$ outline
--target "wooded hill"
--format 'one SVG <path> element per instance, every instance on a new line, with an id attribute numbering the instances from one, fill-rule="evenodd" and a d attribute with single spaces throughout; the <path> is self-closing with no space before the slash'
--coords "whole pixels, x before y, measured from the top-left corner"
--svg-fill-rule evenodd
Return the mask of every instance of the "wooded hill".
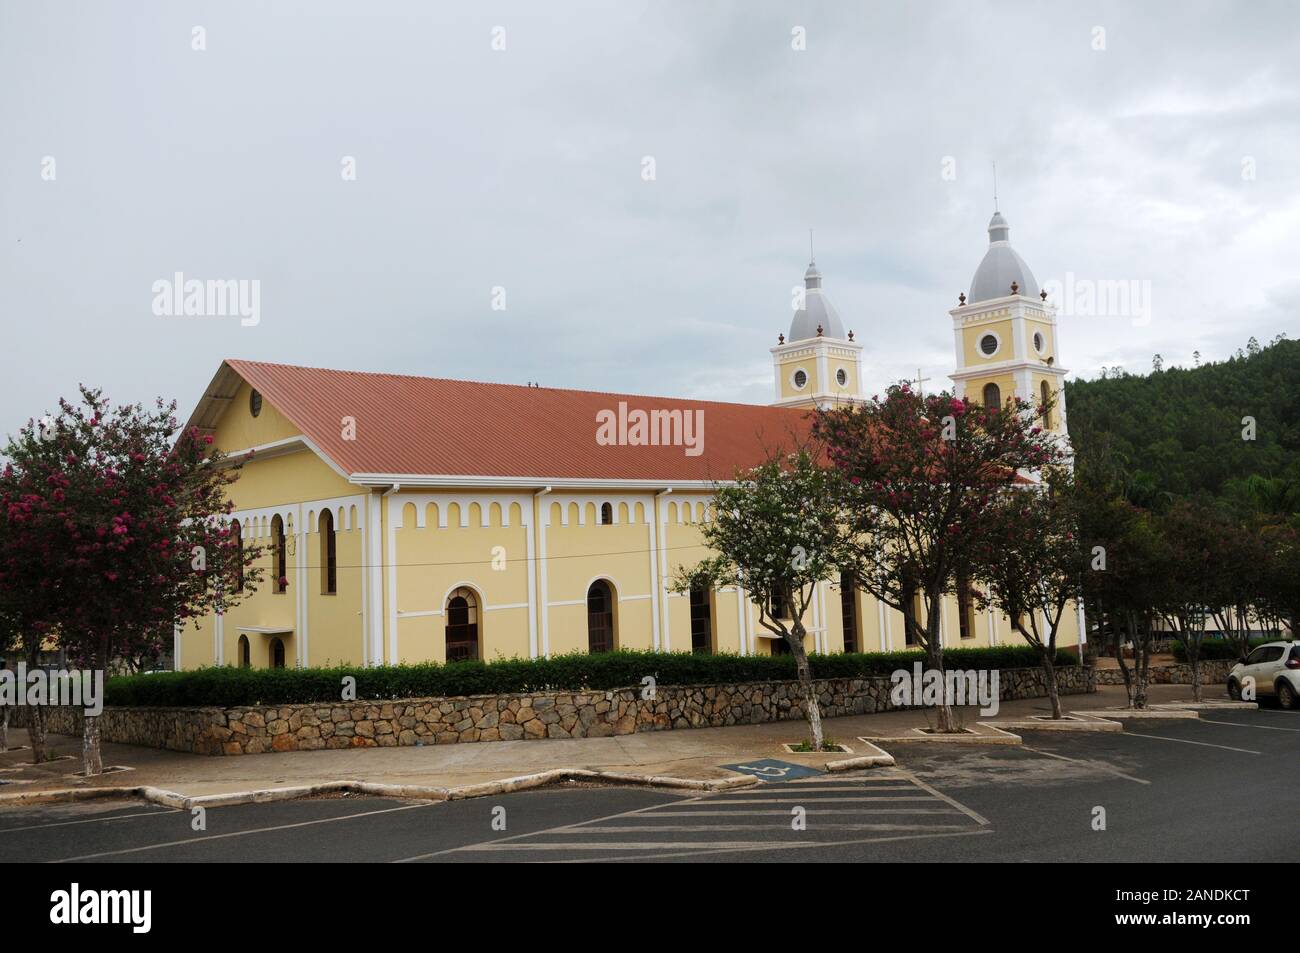
<path id="1" fill-rule="evenodd" d="M 1189 368 L 1163 367 L 1157 355 L 1150 375 L 1137 375 L 1107 368 L 1097 379 L 1066 383 L 1066 405 L 1071 439 L 1080 456 L 1107 456 L 1123 471 L 1119 476 L 1132 503 L 1160 509 L 1173 497 L 1213 496 L 1236 509 L 1269 509 L 1287 517 L 1300 510 L 1300 342 L 1279 337 L 1263 348 L 1252 338 L 1246 349 L 1225 361 Z M 1242 418 L 1254 418 L 1254 440 L 1242 437 L 1250 423 Z"/>

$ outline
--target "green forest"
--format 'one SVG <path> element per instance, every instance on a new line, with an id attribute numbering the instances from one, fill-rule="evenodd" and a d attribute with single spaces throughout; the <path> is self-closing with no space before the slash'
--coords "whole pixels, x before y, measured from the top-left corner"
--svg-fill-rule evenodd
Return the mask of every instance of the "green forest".
<path id="1" fill-rule="evenodd" d="M 1108 368 L 1096 379 L 1067 382 L 1064 396 L 1071 439 L 1081 460 L 1105 461 L 1131 503 L 1160 511 L 1177 498 L 1214 499 L 1238 516 L 1264 512 L 1286 520 L 1300 511 L 1300 342 L 1281 335 L 1265 347 L 1253 339 L 1228 360 L 1191 367 L 1165 367 L 1159 355 L 1154 356 L 1152 373 L 1139 375 Z"/>

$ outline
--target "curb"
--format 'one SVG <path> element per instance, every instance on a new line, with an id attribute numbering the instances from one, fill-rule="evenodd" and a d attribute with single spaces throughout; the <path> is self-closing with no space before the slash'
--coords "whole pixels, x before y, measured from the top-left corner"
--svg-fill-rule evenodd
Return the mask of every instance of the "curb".
<path id="1" fill-rule="evenodd" d="M 1035 730 L 1066 732 L 1097 731 L 1106 732 L 1123 731 L 1123 726 L 1120 722 L 1103 718 L 1092 718 L 1084 719 L 1075 712 L 1074 717 L 1081 720 L 1042 720 L 1015 720 L 980 723 L 1002 730 Z"/>
<path id="2" fill-rule="evenodd" d="M 1082 716 L 1088 715 L 1105 719 L 1120 719 L 1124 718 L 1145 719 L 1199 719 L 1199 712 L 1185 708 L 1175 709 L 1098 709 L 1088 712 L 1073 711 L 1069 714 Z"/>
<path id="3" fill-rule="evenodd" d="M 341 780 L 302 786 L 244 791 L 191 797 L 151 786 L 57 789 L 0 795 L 0 806 L 42 803 L 64 803 L 107 798 L 136 798 L 179 810 L 292 800 L 329 793 L 355 793 L 375 796 L 436 801 L 460 800 L 526 790 L 572 780 L 709 792 L 752 786 L 760 783 L 758 778 L 750 776 L 704 780 L 574 768 L 562 768 L 533 774 L 450 788 Z"/>
<path id="4" fill-rule="evenodd" d="M 859 741 L 877 746 L 881 743 L 897 744 L 902 743 L 981 745 L 1021 745 L 1024 739 L 1013 733 L 983 722 L 977 722 L 975 728 L 988 728 L 987 733 L 968 729 L 971 733 L 950 734 L 928 733 L 918 728 L 912 729 L 909 733 L 892 736 L 858 736 Z"/>

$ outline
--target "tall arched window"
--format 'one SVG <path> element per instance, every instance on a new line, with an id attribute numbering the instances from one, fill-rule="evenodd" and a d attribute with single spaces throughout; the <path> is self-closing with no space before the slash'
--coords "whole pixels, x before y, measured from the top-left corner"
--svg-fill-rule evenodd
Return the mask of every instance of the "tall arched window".
<path id="1" fill-rule="evenodd" d="M 984 386 L 982 395 L 984 408 L 995 409 L 1000 407 L 1002 402 L 1000 393 L 1000 389 L 996 383 L 989 383 Z"/>
<path id="2" fill-rule="evenodd" d="M 251 667 L 250 644 L 247 635 L 240 635 L 238 642 L 238 663 L 240 668 L 247 669 Z"/>
<path id="3" fill-rule="evenodd" d="M 690 589 L 690 614 L 692 645 L 692 651 L 698 654 L 708 654 L 712 652 L 713 640 L 713 631 L 710 601 L 710 590 L 703 587 Z"/>
<path id="4" fill-rule="evenodd" d="M 844 637 L 844 652 L 849 653 L 854 653 L 858 651 L 858 616 L 856 600 L 857 589 L 852 573 L 842 572 L 840 576 L 841 606 Z"/>
<path id="5" fill-rule="evenodd" d="M 270 666 L 277 669 L 285 667 L 285 649 L 283 641 L 277 637 L 271 640 L 269 651 L 269 658 Z"/>
<path id="6" fill-rule="evenodd" d="M 1046 380 L 1041 382 L 1040 389 L 1041 401 L 1043 408 L 1043 424 L 1044 428 L 1049 430 L 1053 428 L 1052 414 L 1050 405 L 1051 397 L 1051 388 Z"/>
<path id="7" fill-rule="evenodd" d="M 446 661 L 456 661 L 479 658 L 479 610 L 478 601 L 473 591 L 466 587 L 460 587 L 453 591 L 448 599 L 446 607 Z"/>
<path id="8" fill-rule="evenodd" d="M 245 583 L 244 576 L 242 535 L 242 528 L 238 519 L 231 522 L 230 535 L 232 555 L 234 562 L 232 569 L 234 592 L 243 592 Z"/>
<path id="9" fill-rule="evenodd" d="M 589 588 L 587 595 L 589 652 L 596 653 L 611 651 L 616 647 L 614 596 L 612 588 L 606 580 L 596 580 Z"/>
<path id="10" fill-rule="evenodd" d="M 321 579 L 321 594 L 337 594 L 336 539 L 333 515 L 330 509 L 326 508 L 321 511 L 319 523 Z"/>
<path id="11" fill-rule="evenodd" d="M 286 553 L 286 541 L 284 523 L 282 517 L 278 514 L 273 517 L 271 528 L 272 536 L 272 556 L 273 592 L 282 594 L 287 590 Z"/>
<path id="12" fill-rule="evenodd" d="M 610 525 L 614 522 L 612 504 L 608 502 L 603 502 L 600 508 L 600 525 Z"/>

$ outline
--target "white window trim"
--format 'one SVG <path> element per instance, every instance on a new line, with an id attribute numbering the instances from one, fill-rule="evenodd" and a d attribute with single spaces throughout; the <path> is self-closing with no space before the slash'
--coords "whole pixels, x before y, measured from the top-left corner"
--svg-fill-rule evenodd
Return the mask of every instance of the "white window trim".
<path id="1" fill-rule="evenodd" d="M 998 356 L 1002 349 L 1003 343 L 1000 336 L 997 332 L 990 329 L 984 329 L 979 331 L 976 343 L 976 350 L 979 356 L 985 360 L 992 360 Z M 992 336 L 998 345 L 992 353 L 984 353 L 982 346 L 983 338 Z"/>

